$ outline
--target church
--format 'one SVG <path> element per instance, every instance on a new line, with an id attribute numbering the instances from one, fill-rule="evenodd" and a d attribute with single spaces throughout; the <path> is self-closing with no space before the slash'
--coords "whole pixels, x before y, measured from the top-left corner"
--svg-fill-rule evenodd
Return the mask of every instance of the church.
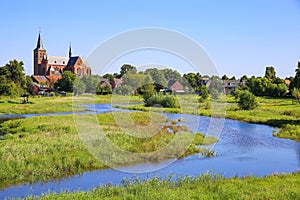
<path id="1" fill-rule="evenodd" d="M 75 74 L 81 79 L 84 75 L 91 75 L 91 68 L 87 66 L 83 60 L 80 56 L 72 56 L 72 52 L 71 45 L 69 47 L 69 56 L 51 56 L 47 55 L 47 51 L 43 46 L 41 35 L 39 32 L 38 40 L 36 47 L 33 51 L 34 74 L 32 75 L 32 79 L 37 83 L 49 86 L 56 82 L 57 80 L 61 79 L 63 71 L 70 71 Z"/>

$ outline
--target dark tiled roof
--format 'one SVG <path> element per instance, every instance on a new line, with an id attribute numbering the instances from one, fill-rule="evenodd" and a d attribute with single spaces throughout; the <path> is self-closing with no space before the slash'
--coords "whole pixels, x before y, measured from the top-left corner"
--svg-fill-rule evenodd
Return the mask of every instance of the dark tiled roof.
<path id="1" fill-rule="evenodd" d="M 168 84 L 168 88 L 169 88 L 178 80 L 174 79 L 170 79 L 172 80 L 169 80 Z"/>
<path id="2" fill-rule="evenodd" d="M 76 57 L 71 57 L 68 62 L 67 67 L 73 67 L 79 58 L 79 56 L 74 56 Z"/>

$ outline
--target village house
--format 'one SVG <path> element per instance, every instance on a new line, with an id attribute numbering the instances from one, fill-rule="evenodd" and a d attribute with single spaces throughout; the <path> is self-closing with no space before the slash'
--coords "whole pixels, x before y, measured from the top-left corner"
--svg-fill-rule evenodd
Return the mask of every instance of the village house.
<path id="1" fill-rule="evenodd" d="M 184 87 L 179 81 L 175 79 L 172 79 L 168 81 L 168 89 L 172 92 L 179 93 L 183 93 L 184 91 Z"/>

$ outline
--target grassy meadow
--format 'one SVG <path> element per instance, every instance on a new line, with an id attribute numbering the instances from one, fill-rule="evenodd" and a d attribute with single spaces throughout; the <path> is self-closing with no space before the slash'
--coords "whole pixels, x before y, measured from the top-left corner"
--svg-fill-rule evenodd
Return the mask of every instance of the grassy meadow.
<path id="1" fill-rule="evenodd" d="M 158 199 L 167 200 L 172 200 L 176 199 L 180 200 L 185 199 L 212 199 L 268 199 L 291 200 L 300 199 L 300 192 L 299 188 L 300 182 L 300 173 L 295 174 L 281 175 L 273 175 L 262 178 L 253 177 L 235 178 L 231 178 L 227 179 L 217 175 L 204 174 L 194 178 L 188 177 L 182 177 L 175 181 L 169 178 L 165 179 L 154 178 L 149 180 L 143 180 L 137 179 L 125 180 L 120 186 L 112 187 L 108 185 L 97 188 L 87 192 L 78 192 L 55 194 L 46 194 L 41 197 L 41 199 L 101 199 L 145 199 L 154 200 Z M 34 197 L 30 197 L 27 199 L 34 199 Z"/>
<path id="2" fill-rule="evenodd" d="M 88 151 L 81 140 L 74 123 L 74 119 L 72 115 L 58 116 L 36 117 L 6 121 L 1 124 L 0 131 L 5 135 L 0 136 L 0 188 L 3 188 L 21 183 L 51 180 L 68 176 L 91 170 L 107 168 L 107 166 L 93 157 Z M 116 145 L 123 150 L 136 153 L 144 153 L 155 152 L 147 157 L 143 155 L 136 157 L 124 158 L 120 155 L 117 161 L 119 165 L 125 166 L 135 164 L 147 160 L 157 161 L 177 156 L 184 156 L 196 153 L 202 153 L 211 157 L 211 152 L 207 152 L 204 148 L 198 148 L 198 145 L 217 142 L 217 139 L 211 138 L 208 140 L 204 140 L 204 135 L 200 133 L 191 134 L 187 127 L 183 127 L 175 124 L 170 124 L 168 120 L 162 115 L 157 113 L 153 113 L 150 119 L 149 113 L 141 112 L 129 113 L 129 115 L 135 125 L 139 126 L 140 131 L 144 127 L 154 129 L 156 125 L 157 131 L 152 137 L 136 137 L 126 134 L 130 131 L 133 132 L 134 130 L 119 127 L 115 121 L 114 114 L 124 118 L 128 117 L 128 113 L 109 113 L 97 115 L 97 119 L 106 136 Z M 174 144 L 168 153 L 160 155 L 159 150 L 174 140 L 175 136 L 174 132 L 182 131 L 185 133 L 178 135 L 179 146 L 186 145 L 186 151 L 180 152 L 176 151 L 177 146 Z M 87 118 L 90 117 L 95 117 L 95 115 L 80 115 Z M 150 121 L 152 117 L 158 125 Z M 100 143 L 95 145 L 99 147 Z"/>

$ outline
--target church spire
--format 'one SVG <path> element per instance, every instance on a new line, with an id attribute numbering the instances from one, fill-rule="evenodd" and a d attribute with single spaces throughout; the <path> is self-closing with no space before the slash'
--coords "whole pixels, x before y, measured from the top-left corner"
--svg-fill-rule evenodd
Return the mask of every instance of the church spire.
<path id="1" fill-rule="evenodd" d="M 35 50 L 44 50 L 42 42 L 41 33 L 39 30 L 39 34 L 36 48 Z"/>
<path id="2" fill-rule="evenodd" d="M 69 48 L 69 58 L 73 57 L 72 56 L 71 41 L 70 43 Z"/>

